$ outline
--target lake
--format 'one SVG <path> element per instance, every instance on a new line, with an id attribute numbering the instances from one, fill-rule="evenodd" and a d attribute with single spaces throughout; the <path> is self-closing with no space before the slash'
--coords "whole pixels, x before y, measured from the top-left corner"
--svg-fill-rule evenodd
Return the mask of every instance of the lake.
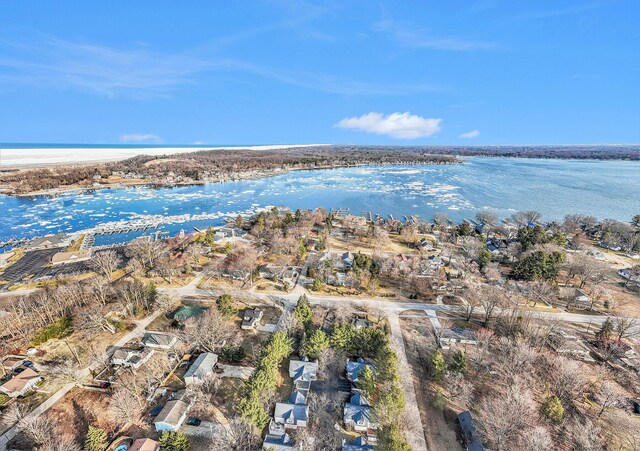
<path id="1" fill-rule="evenodd" d="M 221 224 L 225 218 L 252 214 L 262 207 L 283 205 L 293 208 L 349 208 L 354 215 L 369 211 L 385 216 L 417 215 L 430 220 L 434 212 L 446 212 L 454 221 L 473 217 L 476 210 L 489 208 L 505 217 L 518 210 L 539 210 L 546 220 L 561 219 L 568 213 L 590 214 L 600 219 L 609 218 L 629 221 L 634 214 L 640 213 L 640 161 L 618 161 L 534 159 L 469 157 L 461 165 L 396 165 L 296 171 L 263 179 L 233 181 L 169 188 L 155 188 L 145 187 L 91 190 L 52 197 L 48 196 L 18 197 L 0 196 L 0 212 L 2 219 L 0 242 L 10 238 L 76 231 L 113 221 L 161 218 L 165 221 L 164 229 L 169 232 Z M 105 244 L 123 237 L 101 237 L 95 244 Z"/>

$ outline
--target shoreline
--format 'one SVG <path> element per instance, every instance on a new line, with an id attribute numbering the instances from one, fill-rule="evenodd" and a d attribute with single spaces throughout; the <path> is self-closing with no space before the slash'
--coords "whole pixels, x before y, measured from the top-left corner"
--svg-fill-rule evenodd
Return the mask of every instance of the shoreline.
<path id="1" fill-rule="evenodd" d="M 116 162 L 139 156 L 156 156 L 154 157 L 177 155 L 201 151 L 222 150 L 270 150 L 325 146 L 330 146 L 330 144 L 284 144 L 280 145 L 229 146 L 173 147 L 140 147 L 122 148 L 114 147 L 94 148 L 90 147 L 84 148 L 6 148 L 0 147 L 0 170 L 23 170 L 60 166 L 85 165 Z"/>
<path id="2" fill-rule="evenodd" d="M 165 182 L 153 181 L 121 181 L 111 184 L 100 184 L 100 186 L 68 185 L 68 186 L 35 191 L 24 193 L 14 193 L 10 192 L 10 188 L 4 189 L 0 186 L 0 195 L 19 197 L 52 196 L 62 195 L 76 191 L 88 191 L 106 189 L 121 189 L 133 187 L 145 187 L 168 188 L 183 186 L 187 186 L 204 185 L 210 183 L 221 183 L 229 181 L 258 179 L 274 177 L 274 176 L 286 174 L 293 171 L 316 170 L 323 170 L 356 167 L 371 166 L 412 165 L 441 165 L 468 164 L 459 158 L 456 162 L 447 163 L 407 162 L 403 161 L 393 162 L 376 162 L 348 164 L 303 167 L 281 168 L 270 170 L 260 171 L 259 173 L 247 174 L 242 173 L 232 174 L 226 177 L 214 179 L 184 182 L 173 182 L 169 183 Z"/>

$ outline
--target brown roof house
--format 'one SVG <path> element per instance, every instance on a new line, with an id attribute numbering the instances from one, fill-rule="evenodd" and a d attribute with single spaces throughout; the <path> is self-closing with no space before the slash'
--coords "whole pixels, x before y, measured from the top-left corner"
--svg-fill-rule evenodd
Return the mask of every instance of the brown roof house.
<path id="1" fill-rule="evenodd" d="M 91 259 L 92 254 L 91 250 L 85 249 L 86 250 L 81 250 L 69 252 L 59 252 L 53 255 L 50 262 L 54 265 L 72 263 L 84 261 Z"/>
<path id="2" fill-rule="evenodd" d="M 128 449 L 128 451 L 159 451 L 160 447 L 158 442 L 149 438 L 141 438 L 134 441 L 132 445 Z"/>
<path id="3" fill-rule="evenodd" d="M 37 372 L 30 368 L 26 368 L 25 370 L 15 375 L 1 386 L 0 387 L 0 392 L 4 393 L 10 397 L 17 397 L 23 395 L 35 387 L 36 384 L 42 379 Z"/>

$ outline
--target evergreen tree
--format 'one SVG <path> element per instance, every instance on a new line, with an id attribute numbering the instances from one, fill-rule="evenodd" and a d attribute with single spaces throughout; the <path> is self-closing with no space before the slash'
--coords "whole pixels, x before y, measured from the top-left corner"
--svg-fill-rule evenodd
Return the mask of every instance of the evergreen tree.
<path id="1" fill-rule="evenodd" d="M 431 375 L 434 380 L 440 382 L 447 368 L 447 365 L 443 356 L 441 352 L 438 350 L 432 355 L 431 362 Z"/>
<path id="2" fill-rule="evenodd" d="M 435 390 L 433 399 L 432 404 L 436 409 L 440 410 L 444 410 L 444 407 L 445 409 L 447 403 L 442 390 L 439 386 Z"/>
<path id="3" fill-rule="evenodd" d="M 304 293 L 299 299 L 297 304 L 293 311 L 294 316 L 299 323 L 307 326 L 311 322 L 313 317 L 313 313 L 311 309 L 307 298 Z"/>
<path id="4" fill-rule="evenodd" d="M 104 451 L 107 447 L 108 444 L 107 439 L 107 434 L 103 429 L 91 426 L 90 425 L 88 431 L 85 437 L 84 446 L 84 451 Z"/>
<path id="5" fill-rule="evenodd" d="M 479 255 L 476 261 L 479 267 L 480 271 L 484 271 L 487 265 L 491 262 L 492 256 L 491 252 L 488 249 L 484 248 L 484 249 L 480 251 Z"/>
<path id="6" fill-rule="evenodd" d="M 357 386 L 364 394 L 370 400 L 376 393 L 376 384 L 375 375 L 371 367 L 367 365 L 359 372 L 358 377 Z"/>
<path id="7" fill-rule="evenodd" d="M 180 432 L 174 431 L 164 431 L 159 439 L 160 449 L 162 451 L 187 451 L 190 447 L 190 443 L 188 437 L 184 434 Z"/>
<path id="8" fill-rule="evenodd" d="M 556 395 L 548 397 L 543 403 L 541 410 L 543 415 L 558 425 L 561 422 L 564 416 L 564 409 L 560 400 Z"/>
<path id="9" fill-rule="evenodd" d="M 333 348 L 344 351 L 348 351 L 351 347 L 353 337 L 355 332 L 352 326 L 348 324 L 341 324 L 337 325 L 334 325 L 330 336 L 330 344 Z"/>
<path id="10" fill-rule="evenodd" d="M 321 353 L 329 344 L 329 340 L 327 336 L 324 331 L 318 329 L 311 334 L 309 338 L 304 345 L 303 350 L 303 354 L 311 359 L 318 359 Z"/>
<path id="11" fill-rule="evenodd" d="M 232 297 L 228 294 L 225 293 L 219 297 L 216 301 L 216 305 L 218 309 L 223 315 L 227 319 L 231 318 L 237 314 L 237 310 L 234 305 Z"/>
<path id="12" fill-rule="evenodd" d="M 459 373 L 464 374 L 467 368 L 467 360 L 466 353 L 462 350 L 457 350 L 453 356 L 453 360 L 450 366 L 452 370 Z"/>

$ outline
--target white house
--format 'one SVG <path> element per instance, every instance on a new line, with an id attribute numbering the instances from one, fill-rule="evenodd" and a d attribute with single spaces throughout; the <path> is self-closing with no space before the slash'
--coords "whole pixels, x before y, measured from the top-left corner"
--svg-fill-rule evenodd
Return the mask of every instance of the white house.
<path id="1" fill-rule="evenodd" d="M 287 429 L 296 429 L 302 427 L 306 428 L 309 414 L 309 408 L 305 405 L 287 403 L 283 403 L 276 403 L 274 415 L 274 421 L 279 424 L 283 425 Z"/>
<path id="2" fill-rule="evenodd" d="M 124 348 L 118 349 L 112 354 L 111 361 L 112 365 L 130 367 L 136 369 L 148 361 L 153 354 L 154 350 L 146 347 L 140 350 L 134 349 L 130 349 Z"/>
<path id="3" fill-rule="evenodd" d="M 35 387 L 38 382 L 42 380 L 42 379 L 37 372 L 30 368 L 26 368 L 25 370 L 15 375 L 1 386 L 0 387 L 0 391 L 10 397 L 17 397 L 23 395 Z"/>
<path id="4" fill-rule="evenodd" d="M 289 435 L 285 433 L 281 434 L 276 434 L 278 435 L 270 434 L 266 435 L 263 444 L 262 449 L 272 451 L 291 451 L 295 449 Z"/>
<path id="5" fill-rule="evenodd" d="M 218 355 L 213 353 L 203 353 L 198 356 L 195 362 L 191 365 L 185 374 L 184 379 L 187 386 L 194 384 L 200 384 L 213 375 L 214 369 L 218 361 Z"/>
<path id="6" fill-rule="evenodd" d="M 157 432 L 168 431 L 174 431 L 178 430 L 185 420 L 188 412 L 190 408 L 189 404 L 179 399 L 175 399 L 167 402 L 161 411 L 154 420 L 155 428 Z"/>

